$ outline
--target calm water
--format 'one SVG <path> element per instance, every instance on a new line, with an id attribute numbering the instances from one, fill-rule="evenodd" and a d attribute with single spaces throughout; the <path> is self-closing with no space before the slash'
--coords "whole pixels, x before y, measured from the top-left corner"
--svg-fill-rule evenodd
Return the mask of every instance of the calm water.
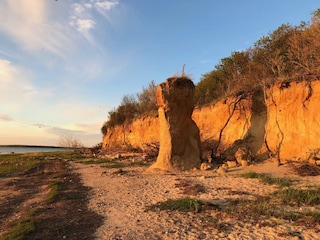
<path id="1" fill-rule="evenodd" d="M 47 147 L 29 146 L 0 146 L 0 154 L 6 154 L 17 153 L 21 153 L 40 152 L 47 152 L 64 151 L 69 151 L 69 149 L 56 147 Z"/>

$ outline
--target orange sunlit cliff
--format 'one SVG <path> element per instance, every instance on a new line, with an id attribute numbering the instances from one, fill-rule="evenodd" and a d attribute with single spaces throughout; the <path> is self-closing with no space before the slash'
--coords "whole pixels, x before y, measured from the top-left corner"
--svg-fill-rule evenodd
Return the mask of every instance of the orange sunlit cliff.
<path id="1" fill-rule="evenodd" d="M 251 94 L 235 96 L 220 101 L 194 110 L 192 116 L 200 130 L 201 142 L 206 149 L 211 148 L 220 152 L 227 150 L 231 151 L 238 146 L 244 146 L 250 151 L 252 156 L 258 159 L 265 159 L 271 156 L 277 157 L 283 161 L 288 160 L 305 160 L 320 147 L 320 104 L 320 81 L 315 79 L 312 81 L 294 81 L 276 84 L 273 87 L 259 90 Z M 157 117 L 151 116 L 144 116 L 134 120 L 131 124 L 118 126 L 108 130 L 103 139 L 103 149 L 107 150 L 131 147 L 144 150 L 151 144 L 159 144 L 159 121 Z"/>

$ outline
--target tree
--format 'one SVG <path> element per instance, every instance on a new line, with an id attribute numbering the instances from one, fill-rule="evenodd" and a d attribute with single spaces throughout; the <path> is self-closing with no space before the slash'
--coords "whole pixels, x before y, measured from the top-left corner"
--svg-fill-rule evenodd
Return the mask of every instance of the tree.
<path id="1" fill-rule="evenodd" d="M 143 88 L 142 92 L 137 94 L 138 102 L 138 110 L 140 114 L 143 114 L 153 112 L 157 110 L 156 93 L 157 87 L 153 79 L 149 84 L 147 88 Z"/>
<path id="2" fill-rule="evenodd" d="M 320 8 L 318 8 L 318 9 L 312 12 L 312 17 L 311 19 L 312 25 L 318 25 L 320 22 Z"/>
<path id="3" fill-rule="evenodd" d="M 125 95 L 123 98 L 121 103 L 117 110 L 120 118 L 121 124 L 125 122 L 126 121 L 130 121 L 138 115 L 138 103 L 134 95 Z"/>
<path id="4" fill-rule="evenodd" d="M 293 33 L 294 35 L 294 27 L 288 24 L 282 24 L 279 28 L 272 32 L 267 36 L 262 37 L 255 43 L 256 53 L 258 53 L 260 57 L 255 59 L 260 59 L 259 65 L 260 63 L 266 70 L 266 77 L 271 78 L 282 78 L 280 79 L 288 78 L 291 74 L 292 70 L 292 66 L 289 60 L 289 47 L 288 40 Z"/>
<path id="5" fill-rule="evenodd" d="M 63 134 L 65 135 L 61 135 L 60 138 L 59 142 L 59 146 L 67 148 L 81 148 L 85 146 L 80 142 L 80 141 L 70 134 Z"/>
<path id="6" fill-rule="evenodd" d="M 112 110 L 108 112 L 108 121 L 104 123 L 101 129 L 102 134 L 106 134 L 108 128 L 111 128 L 117 125 L 120 125 L 126 123 L 124 122 L 129 122 L 135 117 L 138 115 L 138 104 L 134 96 L 132 95 L 125 95 L 122 99 L 121 103 L 117 108 Z"/>
<path id="7" fill-rule="evenodd" d="M 288 42 L 290 47 L 289 56 L 292 63 L 294 69 L 295 75 L 301 75 L 312 74 L 316 75 L 320 74 L 320 44 L 318 39 L 320 38 L 320 20 L 313 20 L 311 25 L 306 25 L 308 24 L 303 23 L 295 29 L 295 33 L 290 37 Z"/>
<path id="8" fill-rule="evenodd" d="M 210 72 L 203 75 L 200 81 L 196 86 L 195 91 L 195 104 L 199 106 L 209 103 L 216 99 L 218 99 L 223 96 L 225 95 L 226 89 L 226 84 L 225 84 L 223 76 L 221 75 L 221 71 L 217 70 L 214 70 Z"/>
<path id="9" fill-rule="evenodd" d="M 107 133 L 108 127 L 108 122 L 104 122 L 101 128 L 101 132 L 103 136 L 104 135 Z"/>

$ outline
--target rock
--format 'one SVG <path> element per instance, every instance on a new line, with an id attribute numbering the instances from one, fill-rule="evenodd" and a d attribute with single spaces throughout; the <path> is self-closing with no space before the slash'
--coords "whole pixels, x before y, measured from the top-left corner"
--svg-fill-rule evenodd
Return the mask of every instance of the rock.
<path id="1" fill-rule="evenodd" d="M 228 161 L 226 162 L 228 167 L 228 168 L 232 168 L 237 167 L 237 162 L 235 161 Z"/>
<path id="2" fill-rule="evenodd" d="M 175 170 L 179 171 L 184 170 L 190 170 L 194 168 L 199 168 L 201 163 L 200 140 L 199 129 L 191 117 L 194 107 L 194 93 L 195 87 L 193 83 L 190 79 L 183 77 L 171 77 L 157 87 L 157 99 L 160 129 L 160 147 L 156 162 L 150 168 L 157 168 L 165 170 Z"/>
<path id="3" fill-rule="evenodd" d="M 210 163 L 207 163 L 205 162 L 201 164 L 200 168 L 202 171 L 209 170 L 213 167 L 212 166 Z"/>
<path id="4" fill-rule="evenodd" d="M 242 148 L 238 148 L 234 156 L 235 156 L 236 161 L 239 163 L 242 161 L 240 160 L 246 160 L 247 158 L 247 152 Z"/>
<path id="5" fill-rule="evenodd" d="M 246 160 L 240 160 L 241 167 L 242 166 L 248 166 L 249 164 L 250 163 Z"/>
<path id="6" fill-rule="evenodd" d="M 227 171 L 227 169 L 222 167 L 223 166 L 220 167 L 215 171 L 219 174 L 225 174 Z"/>
<path id="7" fill-rule="evenodd" d="M 316 164 L 316 162 L 315 158 L 310 158 L 309 160 L 309 164 Z"/>
<path id="8" fill-rule="evenodd" d="M 228 165 L 224 163 L 224 164 L 221 165 L 221 169 L 222 168 L 226 170 L 228 169 Z"/>

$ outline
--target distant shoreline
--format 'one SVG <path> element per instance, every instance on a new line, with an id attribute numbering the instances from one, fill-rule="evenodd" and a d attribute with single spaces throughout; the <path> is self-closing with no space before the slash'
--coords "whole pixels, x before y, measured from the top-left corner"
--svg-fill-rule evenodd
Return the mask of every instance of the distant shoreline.
<path id="1" fill-rule="evenodd" d="M 51 146 L 47 146 L 35 145 L 17 145 L 13 144 L 15 145 L 0 145 L 0 147 L 24 147 L 28 148 L 28 147 L 32 148 L 36 147 L 37 148 L 61 148 L 70 149 L 67 147 Z"/>
<path id="2" fill-rule="evenodd" d="M 28 145 L 0 145 L 0 154 L 8 154 L 21 153 L 40 152 L 48 152 L 65 151 L 69 151 L 73 150 L 71 148 L 52 146 L 46 146 Z"/>

